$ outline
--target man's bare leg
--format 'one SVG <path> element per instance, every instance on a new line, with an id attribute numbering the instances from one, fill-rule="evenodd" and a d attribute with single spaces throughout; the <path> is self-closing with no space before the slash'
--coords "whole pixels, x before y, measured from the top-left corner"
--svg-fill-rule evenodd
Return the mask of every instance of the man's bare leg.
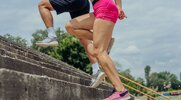
<path id="1" fill-rule="evenodd" d="M 52 11 L 54 10 L 49 1 L 50 0 L 41 0 L 41 1 L 38 6 L 39 7 L 39 11 L 42 19 L 47 29 L 48 35 L 48 37 L 41 41 L 38 41 L 36 44 L 36 45 L 41 46 L 58 46 L 57 37 L 54 30 L 53 25 L 53 17 L 51 13 L 51 11 Z"/>
<path id="2" fill-rule="evenodd" d="M 39 11 L 42 19 L 43 20 L 46 27 L 47 28 L 53 27 L 53 17 L 51 13 L 51 11 L 53 11 L 54 10 L 49 1 L 50 0 L 41 0 L 41 1 L 38 6 L 39 7 Z"/>

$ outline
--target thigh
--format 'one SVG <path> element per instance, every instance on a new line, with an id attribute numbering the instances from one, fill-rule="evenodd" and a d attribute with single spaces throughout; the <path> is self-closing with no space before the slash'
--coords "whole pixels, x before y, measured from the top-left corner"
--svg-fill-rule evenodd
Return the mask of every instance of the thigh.
<path id="1" fill-rule="evenodd" d="M 93 32 L 93 41 L 94 47 L 100 51 L 104 51 L 108 49 L 107 48 L 111 39 L 114 26 L 115 25 L 112 21 L 100 19 L 96 19 L 94 23 Z"/>
<path id="2" fill-rule="evenodd" d="M 87 13 L 89 14 L 85 14 L 81 16 L 75 18 L 69 21 L 71 22 L 69 22 L 73 27 L 74 29 L 78 29 L 91 30 L 93 29 L 93 25 L 94 23 L 95 17 L 93 13 Z"/>
<path id="3" fill-rule="evenodd" d="M 39 4 L 41 6 L 45 6 L 47 8 L 51 11 L 55 10 L 54 9 L 51 4 L 50 1 L 51 0 L 41 0 Z"/>

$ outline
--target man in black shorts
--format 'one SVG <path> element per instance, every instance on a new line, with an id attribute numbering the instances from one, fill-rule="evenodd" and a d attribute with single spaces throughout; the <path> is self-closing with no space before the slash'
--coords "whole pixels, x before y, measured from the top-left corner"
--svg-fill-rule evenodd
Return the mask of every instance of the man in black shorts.
<path id="1" fill-rule="evenodd" d="M 47 29 L 48 35 L 48 37 L 41 41 L 38 41 L 36 44 L 36 45 L 41 46 L 58 46 L 57 37 L 55 33 L 55 31 L 53 27 L 53 17 L 51 13 L 51 11 L 54 11 L 54 9 L 57 13 L 57 15 L 62 13 L 65 12 L 69 12 L 72 19 L 76 17 L 80 16 L 84 14 L 89 13 L 90 7 L 89 1 L 87 0 L 41 0 L 41 2 L 39 4 L 39 10 L 41 17 L 44 22 L 45 25 Z M 88 56 L 90 61 L 92 65 L 93 73 L 94 74 L 96 74 L 99 69 L 99 66 L 96 60 L 96 59 L 89 55 Z M 86 48 L 89 41 L 85 39 L 80 39 L 81 44 L 83 45 L 87 53 L 87 48 Z"/>
<path id="2" fill-rule="evenodd" d="M 41 0 L 41 2 L 39 4 L 39 10 L 41 17 L 44 22 L 45 25 L 47 29 L 48 35 L 48 37 L 41 41 L 38 41 L 36 44 L 36 45 L 41 46 L 57 46 L 58 44 L 57 40 L 55 39 L 57 39 L 54 28 L 53 27 L 53 18 L 51 12 L 51 11 L 55 10 L 57 13 L 57 15 L 62 13 L 65 12 L 69 12 L 72 19 L 73 18 L 74 18 L 84 14 L 89 13 L 90 5 L 89 6 L 89 1 L 87 0 Z"/>
<path id="3" fill-rule="evenodd" d="M 47 29 L 48 35 L 48 37 L 41 41 L 39 41 L 36 43 L 35 44 L 39 46 L 58 46 L 57 37 L 55 33 L 55 31 L 53 27 L 53 17 L 51 13 L 51 11 L 54 11 L 54 9 L 57 13 L 57 15 L 62 13 L 65 12 L 69 12 L 72 19 L 76 17 L 81 16 L 81 15 L 89 13 L 90 8 L 89 1 L 87 0 L 41 0 L 41 2 L 39 4 L 39 10 L 41 17 L 44 22 L 45 25 Z M 92 64 L 93 74 L 92 74 L 95 78 L 99 76 L 101 71 L 102 74 L 103 72 L 99 69 L 99 65 L 96 60 L 96 59 L 87 53 L 91 64 Z M 87 51 L 87 47 L 89 40 L 84 39 L 80 39 L 81 44 L 84 46 L 86 53 Z M 110 44 L 110 48 L 109 49 L 111 49 L 112 44 L 114 41 L 113 39 Z M 108 50 L 109 53 L 110 50 Z M 96 78 L 95 80 L 97 80 Z"/>

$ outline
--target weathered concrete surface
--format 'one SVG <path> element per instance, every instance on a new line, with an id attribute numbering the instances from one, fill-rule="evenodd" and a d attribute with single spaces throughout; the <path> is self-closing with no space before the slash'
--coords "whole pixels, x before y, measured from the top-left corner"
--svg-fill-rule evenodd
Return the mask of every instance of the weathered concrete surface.
<path id="1" fill-rule="evenodd" d="M 63 72 L 58 71 L 51 69 L 38 65 L 23 61 L 22 60 L 14 59 L 8 57 L 4 57 L 0 55 L 0 68 L 4 68 L 18 71 L 28 73 L 42 76 L 46 76 L 54 78 L 59 79 L 70 82 L 77 83 L 84 85 L 88 85 L 90 84 L 90 80 L 82 78 L 83 77 L 79 77 L 74 75 L 70 75 Z"/>
<path id="2" fill-rule="evenodd" d="M 47 68 L 43 66 L 38 65 L 28 62 L 17 59 L 14 59 L 7 56 L 4 56 L 0 55 L 0 68 L 4 68 L 13 70 L 27 73 L 43 76 L 46 76 L 62 80 L 69 82 L 77 83 L 83 85 L 89 86 L 91 82 L 90 79 L 86 79 L 82 77 L 68 74 L 63 72 L 57 71 L 53 69 Z M 100 85 L 99 88 L 108 89 L 113 89 L 109 86 L 105 85 Z"/>
<path id="3" fill-rule="evenodd" d="M 90 78 L 90 75 L 89 75 L 82 71 L 78 70 L 75 68 L 69 65 L 64 63 L 64 62 L 59 61 L 59 62 L 55 60 L 55 59 L 48 56 L 44 54 L 40 55 L 41 54 L 39 51 L 39 54 L 36 54 L 36 52 L 32 52 L 31 48 L 30 50 L 26 48 L 28 50 L 24 50 L 22 49 L 23 47 L 21 49 L 17 48 L 19 49 L 12 48 L 14 47 L 14 44 L 11 44 L 10 46 L 2 44 L 4 43 L 0 41 L 0 54 L 3 55 L 8 56 L 10 57 L 19 59 L 27 61 L 38 64 L 44 66 L 48 67 L 49 68 L 59 70 L 65 72 L 69 74 L 76 74 L 76 76 L 78 75 L 82 77 L 89 78 Z M 8 41 L 6 44 L 9 43 Z M 23 51 L 20 51 L 21 50 Z"/>
<path id="4" fill-rule="evenodd" d="M 53 72 L 48 70 L 54 70 L 68 74 L 71 76 L 74 76 L 79 77 L 78 80 L 76 78 L 71 78 L 73 81 L 71 82 L 75 81 L 81 84 L 89 85 L 90 83 L 90 75 L 86 74 L 86 73 L 76 69 L 60 61 L 58 61 L 46 55 L 36 51 L 36 50 L 29 49 L 18 45 L 14 43 L 10 42 L 5 39 L 1 37 L 0 38 L 0 54 L 4 56 L 8 56 L 12 58 L 9 62 L 13 62 L 15 62 L 15 64 L 15 65 L 17 64 L 16 62 L 17 61 L 18 62 L 19 66 L 18 64 L 17 68 L 13 65 L 13 67 L 8 64 L 9 65 L 5 67 L 7 68 L 13 69 L 15 70 L 24 72 L 33 73 L 33 72 L 37 74 L 48 75 L 41 72 L 43 71 L 44 72 L 50 73 L 48 76 L 50 77 L 54 76 L 56 77 L 61 76 L 56 74 L 59 72 L 53 73 L 52 73 Z M 109 85 L 107 85 L 103 84 L 105 85 L 100 85 L 99 88 L 107 88 L 111 89 Z M 64 78 L 62 79 L 70 82 L 70 78 Z M 28 66 L 32 65 L 31 66 L 32 66 L 32 68 L 26 67 Z M 89 81 L 84 81 L 84 79 L 88 79 Z M 12 60 L 12 59 L 17 60 L 13 61 Z M 44 68 L 43 69 L 43 70 L 40 69 Z M 32 64 L 34 65 L 33 67 Z M 39 67 L 41 68 L 36 68 Z M 63 76 L 65 77 L 64 74 Z M 4 67 L 6 66 L 2 66 Z M 60 77 L 62 78 L 62 76 Z M 11 63 L 10 64 L 12 65 Z M 26 64 L 27 63 L 29 64 Z"/>
<path id="5" fill-rule="evenodd" d="M 8 41 L 0 36 L 0 100 L 100 100 L 106 96 L 110 95 L 110 89 L 111 89 L 109 85 L 100 85 L 98 89 L 88 87 L 90 83 L 90 75 L 89 75 L 82 71 L 78 70 L 75 68 L 65 63 L 48 56 L 48 55 L 44 54 L 32 49 L 23 47 L 16 44 Z"/>
<path id="6" fill-rule="evenodd" d="M 33 75 L 19 72 L 6 69 L 0 69 L 0 100 L 102 100 L 102 99 L 110 94 L 110 91 L 106 91 L 106 90 L 92 88 L 85 86 L 60 80 L 54 79 L 54 78 L 38 76 L 39 75 Z"/>

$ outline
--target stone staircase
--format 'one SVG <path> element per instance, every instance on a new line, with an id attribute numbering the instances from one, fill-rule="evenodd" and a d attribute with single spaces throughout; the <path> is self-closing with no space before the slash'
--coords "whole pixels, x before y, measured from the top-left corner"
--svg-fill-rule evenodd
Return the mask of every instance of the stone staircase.
<path id="1" fill-rule="evenodd" d="M 78 70 L 75 68 L 65 63 L 50 57 L 49 56 L 32 49 L 23 47 L 7 40 L 2 37 L 0 37 L 0 100 L 101 100 L 106 97 L 110 95 L 112 90 L 111 86 L 108 85 L 103 83 L 97 88 L 93 88 L 89 87 L 90 83 L 91 76 L 82 71 Z"/>

